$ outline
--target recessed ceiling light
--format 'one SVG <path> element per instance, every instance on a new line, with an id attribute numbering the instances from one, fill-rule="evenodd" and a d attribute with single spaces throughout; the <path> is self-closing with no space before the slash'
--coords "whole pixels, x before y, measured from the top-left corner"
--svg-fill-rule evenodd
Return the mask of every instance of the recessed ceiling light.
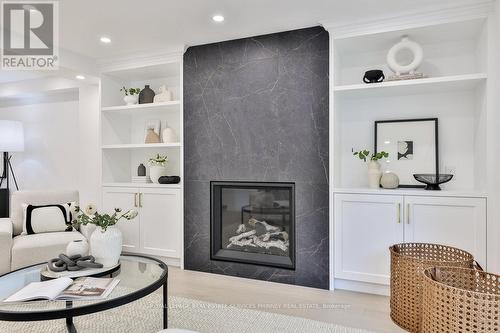
<path id="1" fill-rule="evenodd" d="M 84 80 L 85 78 L 85 76 L 81 75 L 76 75 L 75 78 L 79 80 Z"/>
<path id="2" fill-rule="evenodd" d="M 218 22 L 223 22 L 224 20 L 224 16 L 220 15 L 215 15 L 212 17 L 213 21 Z"/>
<path id="3" fill-rule="evenodd" d="M 109 37 L 103 36 L 101 37 L 100 38 L 100 42 L 105 43 L 103 44 L 107 44 L 111 43 L 111 39 Z"/>

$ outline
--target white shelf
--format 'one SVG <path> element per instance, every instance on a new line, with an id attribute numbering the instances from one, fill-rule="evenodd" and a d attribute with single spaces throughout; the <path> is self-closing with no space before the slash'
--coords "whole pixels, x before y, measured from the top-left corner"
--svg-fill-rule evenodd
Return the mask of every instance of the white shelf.
<path id="1" fill-rule="evenodd" d="M 154 148 L 168 148 L 181 147 L 181 143 L 156 143 L 154 144 L 118 144 L 104 145 L 103 144 L 102 149 L 135 149 Z"/>
<path id="2" fill-rule="evenodd" d="M 103 112 L 120 111 L 146 110 L 144 109 L 150 110 L 169 107 L 180 106 L 180 102 L 181 101 L 178 100 L 174 101 L 155 103 L 139 104 L 129 105 L 124 105 L 105 107 L 100 108 Z"/>
<path id="3" fill-rule="evenodd" d="M 129 187 L 156 188 L 164 188 L 175 189 L 179 189 L 181 188 L 181 184 L 166 184 L 144 183 L 122 182 L 109 182 L 107 183 L 103 183 L 102 186 L 105 187 Z"/>
<path id="4" fill-rule="evenodd" d="M 445 92 L 467 90 L 476 88 L 480 84 L 486 81 L 487 75 L 483 73 L 477 73 L 473 74 L 468 74 L 452 76 L 438 77 L 409 80 L 396 81 L 392 81 L 370 84 L 359 84 L 334 86 L 335 96 L 350 97 L 383 97 L 403 95 L 408 95 Z"/>
<path id="5" fill-rule="evenodd" d="M 423 196 L 450 197 L 463 197 L 484 198 L 488 197 L 487 193 L 482 192 L 473 190 L 452 190 L 430 191 L 426 190 L 422 188 L 408 188 L 386 189 L 356 188 L 333 188 L 333 193 L 352 194 L 368 194 L 391 195 L 400 195 Z"/>

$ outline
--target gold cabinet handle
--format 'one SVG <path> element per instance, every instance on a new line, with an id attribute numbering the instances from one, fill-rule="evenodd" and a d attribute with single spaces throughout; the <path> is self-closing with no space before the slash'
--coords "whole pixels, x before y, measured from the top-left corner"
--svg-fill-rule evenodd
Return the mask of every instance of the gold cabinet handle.
<path id="1" fill-rule="evenodd" d="M 138 207 L 137 200 L 137 193 L 134 193 L 134 207 Z"/>
<path id="2" fill-rule="evenodd" d="M 142 193 L 139 193 L 139 207 L 142 208 Z"/>
<path id="3" fill-rule="evenodd" d="M 397 205 L 397 223 L 400 224 L 401 222 L 401 205 L 399 202 Z"/>
<path id="4" fill-rule="evenodd" d="M 406 216 L 407 225 L 408 224 L 410 224 L 410 203 L 407 203 Z"/>

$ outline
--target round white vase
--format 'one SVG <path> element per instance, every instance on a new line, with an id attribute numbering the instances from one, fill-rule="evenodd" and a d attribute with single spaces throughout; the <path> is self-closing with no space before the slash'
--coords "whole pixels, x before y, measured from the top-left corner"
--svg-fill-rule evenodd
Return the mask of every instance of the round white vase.
<path id="1" fill-rule="evenodd" d="M 133 105 L 138 103 L 138 95 L 126 95 L 125 97 L 124 95 L 124 100 L 127 105 Z"/>
<path id="2" fill-rule="evenodd" d="M 65 252 L 67 256 L 79 255 L 83 256 L 82 257 L 87 255 L 89 250 L 89 245 L 87 241 L 85 240 L 75 240 L 67 244 L 66 250 Z"/>
<path id="3" fill-rule="evenodd" d="M 380 182 L 381 186 L 386 189 L 393 189 L 398 188 L 399 184 L 399 179 L 397 175 L 395 173 L 391 172 L 384 172 L 382 176 Z"/>
<path id="4" fill-rule="evenodd" d="M 150 176 L 150 178 L 153 183 L 159 184 L 159 183 L 158 179 L 163 176 L 167 176 L 168 175 L 167 168 L 166 166 L 150 166 L 149 170 Z"/>
<path id="5" fill-rule="evenodd" d="M 382 173 L 380 163 L 377 161 L 370 161 L 368 164 L 368 170 L 369 188 L 376 189 L 380 188 L 380 181 Z"/>
<path id="6" fill-rule="evenodd" d="M 113 226 L 109 226 L 104 232 L 101 228 L 97 228 L 92 234 L 90 238 L 90 243 L 91 253 L 95 258 L 95 262 L 103 264 L 104 267 L 111 267 L 117 264 L 122 250 L 122 234 L 120 230 Z"/>

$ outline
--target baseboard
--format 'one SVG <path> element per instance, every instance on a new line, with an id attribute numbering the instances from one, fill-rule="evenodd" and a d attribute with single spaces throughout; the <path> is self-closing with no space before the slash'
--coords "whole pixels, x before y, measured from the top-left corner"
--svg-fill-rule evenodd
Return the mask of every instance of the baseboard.
<path id="1" fill-rule="evenodd" d="M 364 282 L 355 281 L 340 279 L 335 279 L 333 283 L 335 289 L 347 290 L 352 291 L 379 295 L 386 296 L 390 296 L 390 286 Z"/>

